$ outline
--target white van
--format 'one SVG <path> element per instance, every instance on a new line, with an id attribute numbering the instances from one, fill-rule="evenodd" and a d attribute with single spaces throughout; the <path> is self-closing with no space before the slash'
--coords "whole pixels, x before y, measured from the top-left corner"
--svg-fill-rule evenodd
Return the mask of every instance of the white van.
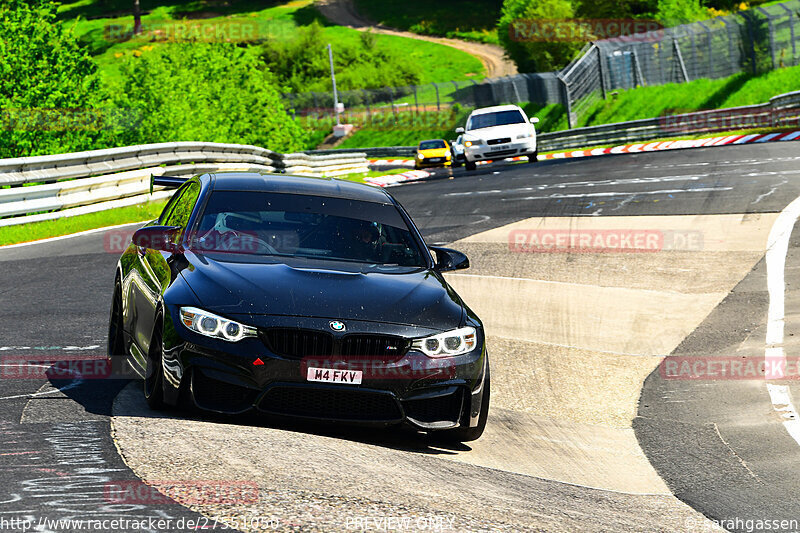
<path id="1" fill-rule="evenodd" d="M 456 132 L 463 135 L 463 140 L 466 170 L 475 170 L 477 161 L 503 159 L 508 157 L 527 156 L 530 162 L 535 162 L 537 158 L 537 150 L 536 133 L 534 124 L 538 123 L 538 118 L 534 117 L 529 119 L 521 108 L 515 105 L 503 105 L 477 109 L 472 112 L 467 119 L 465 128 L 456 128 Z"/>

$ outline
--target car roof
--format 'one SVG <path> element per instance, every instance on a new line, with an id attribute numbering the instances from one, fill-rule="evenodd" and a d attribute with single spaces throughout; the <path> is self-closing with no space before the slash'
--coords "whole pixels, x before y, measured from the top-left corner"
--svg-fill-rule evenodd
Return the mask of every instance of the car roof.
<path id="1" fill-rule="evenodd" d="M 251 172 L 226 172 L 212 173 L 205 175 L 210 179 L 213 190 L 230 191 L 272 192 L 277 193 L 300 194 L 348 199 L 386 204 L 393 204 L 391 197 L 381 189 L 366 185 L 344 180 L 294 175 Z"/>
<path id="2" fill-rule="evenodd" d="M 425 140 L 419 142 L 420 146 L 422 143 L 429 142 L 437 142 L 435 141 L 447 142 L 443 139 L 428 139 L 430 140 Z"/>
<path id="3" fill-rule="evenodd" d="M 502 111 L 517 110 L 521 110 L 520 106 L 512 105 L 502 105 L 498 106 L 495 106 L 477 109 L 472 111 L 471 115 L 477 115 L 490 113 Z"/>

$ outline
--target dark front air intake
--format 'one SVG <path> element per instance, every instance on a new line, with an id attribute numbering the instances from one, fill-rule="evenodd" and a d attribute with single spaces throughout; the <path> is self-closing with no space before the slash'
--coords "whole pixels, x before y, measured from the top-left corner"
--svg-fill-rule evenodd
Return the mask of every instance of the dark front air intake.
<path id="1" fill-rule="evenodd" d="M 462 410 L 464 395 L 462 390 L 458 390 L 452 393 L 432 398 L 415 400 L 406 400 L 403 404 L 407 417 L 421 423 L 430 424 L 438 422 L 458 422 Z"/>
<path id="2" fill-rule="evenodd" d="M 509 143 L 511 142 L 511 138 L 499 138 L 497 139 L 493 139 L 487 140 L 487 144 L 490 145 L 504 144 Z"/>
<path id="3" fill-rule="evenodd" d="M 313 388 L 301 386 L 275 386 L 266 393 L 258 405 L 259 409 L 267 413 L 278 415 L 349 421 L 395 422 L 402 420 L 402 413 L 396 400 L 389 393 L 336 389 Z"/>
<path id="4" fill-rule="evenodd" d="M 251 409 L 259 391 L 254 390 L 219 381 L 205 376 L 201 370 L 197 369 L 192 372 L 192 392 L 196 404 L 203 409 L 227 413 L 236 413 Z"/>
<path id="5" fill-rule="evenodd" d="M 305 357 L 326 357 L 332 355 L 333 345 L 333 335 L 326 332 L 293 328 L 271 328 L 261 332 L 262 340 L 272 352 L 282 357 L 294 359 L 301 359 Z"/>
<path id="6" fill-rule="evenodd" d="M 340 351 L 342 356 L 347 357 L 365 357 L 398 358 L 404 355 L 409 345 L 407 340 L 399 337 L 380 335 L 356 334 L 352 334 L 344 337 L 341 343 Z"/>

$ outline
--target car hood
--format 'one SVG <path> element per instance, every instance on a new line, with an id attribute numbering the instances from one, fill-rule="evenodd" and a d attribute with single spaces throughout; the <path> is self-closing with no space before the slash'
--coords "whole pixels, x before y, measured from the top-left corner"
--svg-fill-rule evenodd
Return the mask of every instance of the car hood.
<path id="1" fill-rule="evenodd" d="M 182 275 L 205 309 L 222 315 L 235 314 L 298 316 L 371 321 L 419 326 L 443 330 L 460 326 L 464 312 L 461 300 L 438 272 L 424 268 L 396 267 L 376 272 L 376 267 L 355 263 L 305 261 L 292 264 L 276 262 L 274 258 L 255 256 L 236 257 L 231 254 L 194 254 L 190 252 L 186 254 L 190 266 L 182 270 Z"/>
<path id="2" fill-rule="evenodd" d="M 512 141 L 516 135 L 522 134 L 528 132 L 535 132 L 534 127 L 530 124 L 520 123 L 516 124 L 490 127 L 474 130 L 470 130 L 464 134 L 464 141 L 469 140 L 483 140 L 507 137 L 511 137 Z"/>
<path id="3" fill-rule="evenodd" d="M 446 156 L 450 151 L 446 148 L 439 148 L 435 149 L 419 150 L 418 152 L 422 154 L 423 156 L 428 157 L 441 157 Z"/>

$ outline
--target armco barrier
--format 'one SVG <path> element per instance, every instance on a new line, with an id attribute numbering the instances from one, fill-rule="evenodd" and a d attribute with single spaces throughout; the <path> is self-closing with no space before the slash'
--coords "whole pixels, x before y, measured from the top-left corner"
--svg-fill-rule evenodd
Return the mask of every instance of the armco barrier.
<path id="1" fill-rule="evenodd" d="M 74 153 L 0 160 L 0 184 L 8 187 L 0 190 L 0 226 L 16 225 L 99 211 L 167 197 L 170 192 L 157 190 L 150 196 L 151 176 L 190 176 L 202 173 L 239 170 L 248 171 L 279 172 L 304 175 L 331 176 L 367 172 L 368 162 L 364 152 L 331 155 L 283 154 L 255 146 L 213 143 L 176 142 L 135 146 Z M 41 183 L 36 185 L 22 186 L 31 183 Z"/>

